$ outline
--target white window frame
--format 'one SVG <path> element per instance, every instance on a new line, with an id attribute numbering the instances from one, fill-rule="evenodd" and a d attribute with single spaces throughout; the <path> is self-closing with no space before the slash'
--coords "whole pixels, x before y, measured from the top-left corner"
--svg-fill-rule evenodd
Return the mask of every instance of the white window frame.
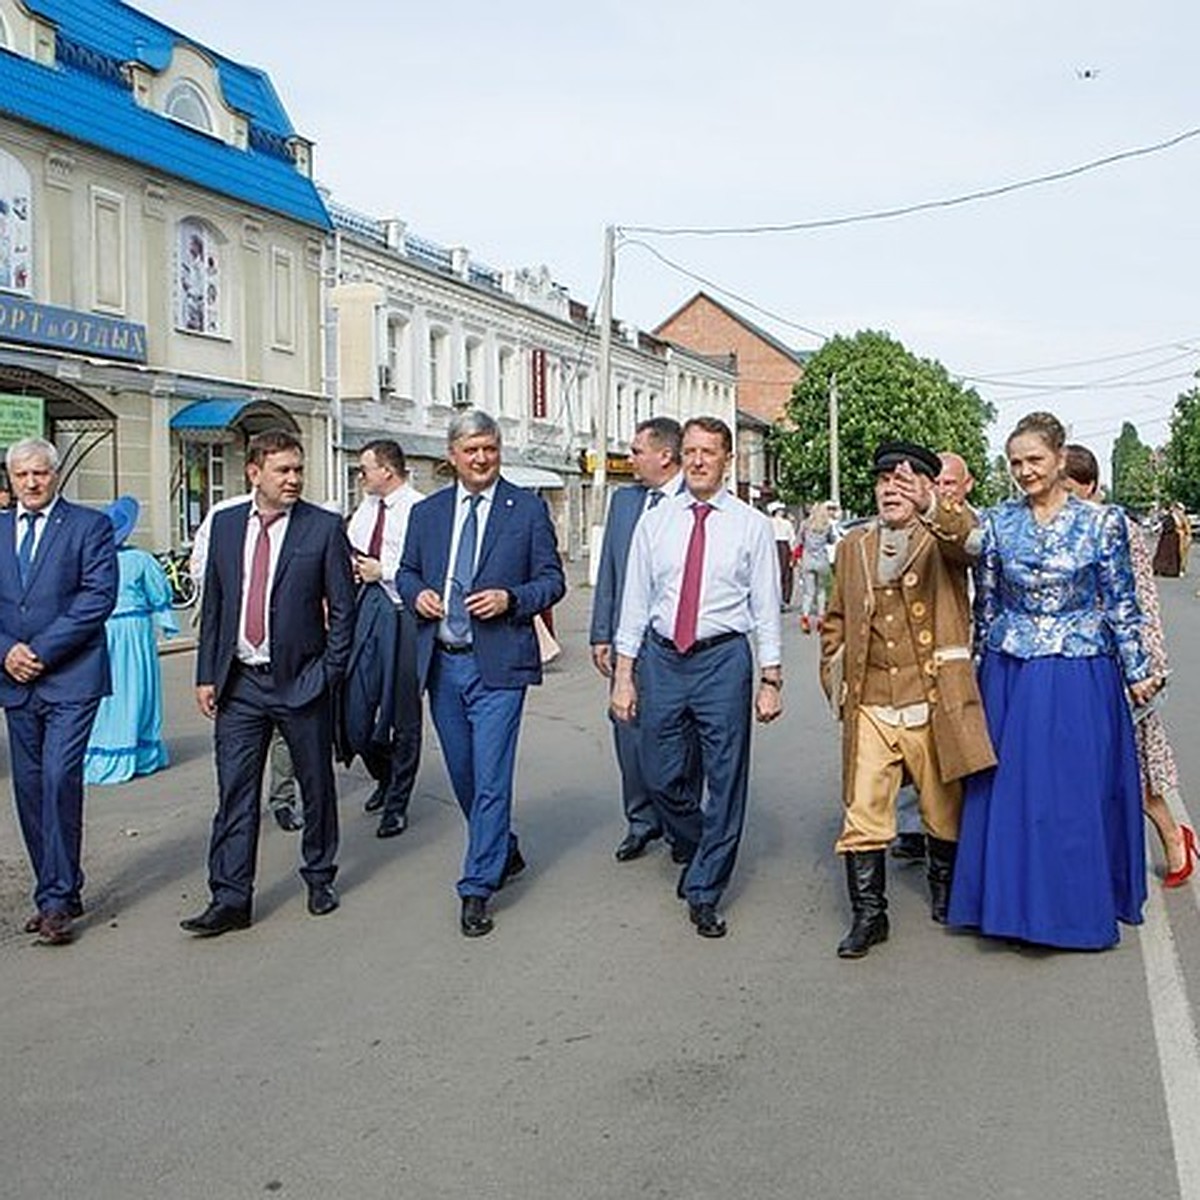
<path id="1" fill-rule="evenodd" d="M 171 85 L 164 98 L 163 105 L 164 115 L 182 125 L 208 135 L 216 136 L 216 125 L 213 106 L 203 88 L 193 80 L 184 78 Z M 173 111 L 173 106 L 180 100 L 185 98 L 194 101 L 203 115 L 203 125 Z"/>

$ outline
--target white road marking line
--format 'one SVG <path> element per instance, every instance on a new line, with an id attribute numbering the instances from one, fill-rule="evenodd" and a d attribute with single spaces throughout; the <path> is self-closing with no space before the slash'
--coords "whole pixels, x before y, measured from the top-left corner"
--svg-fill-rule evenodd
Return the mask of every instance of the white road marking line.
<path id="1" fill-rule="evenodd" d="M 1161 885 L 1148 863 L 1149 892 L 1139 936 L 1175 1160 L 1181 1200 L 1200 1200 L 1200 1048 L 1171 928 L 1168 921 Z M 1200 908 L 1200 894 L 1192 887 L 1193 896 Z"/>

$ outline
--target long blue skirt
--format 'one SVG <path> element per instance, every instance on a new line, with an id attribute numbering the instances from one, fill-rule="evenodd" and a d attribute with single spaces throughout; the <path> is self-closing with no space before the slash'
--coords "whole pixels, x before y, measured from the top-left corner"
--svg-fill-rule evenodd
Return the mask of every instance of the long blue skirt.
<path id="1" fill-rule="evenodd" d="M 1141 791 L 1134 733 L 1118 665 L 1111 657 L 1020 659 L 992 652 L 984 657 L 979 683 L 999 766 L 967 779 L 949 917 L 950 925 L 978 927 L 981 933 L 1063 948 L 1104 949 L 1119 942 L 1118 921 L 1139 924 L 1146 891 Z"/>

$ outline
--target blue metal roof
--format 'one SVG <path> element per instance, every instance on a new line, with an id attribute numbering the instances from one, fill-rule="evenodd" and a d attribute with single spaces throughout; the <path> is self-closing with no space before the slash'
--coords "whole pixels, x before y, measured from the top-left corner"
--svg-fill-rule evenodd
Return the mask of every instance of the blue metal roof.
<path id="1" fill-rule="evenodd" d="M 296 170 L 284 142 L 295 132 L 267 76 L 258 69 L 234 63 L 117 0 L 25 0 L 28 8 L 56 24 L 59 38 L 58 63 L 52 68 L 0 49 L 0 112 L 261 208 L 276 212 L 325 230 L 332 227 L 314 183 Z M 250 125 L 249 147 L 244 151 L 138 105 L 120 71 L 121 64 L 134 61 L 158 71 L 169 65 L 175 44 L 189 45 L 214 61 L 226 104 L 245 115 Z"/>

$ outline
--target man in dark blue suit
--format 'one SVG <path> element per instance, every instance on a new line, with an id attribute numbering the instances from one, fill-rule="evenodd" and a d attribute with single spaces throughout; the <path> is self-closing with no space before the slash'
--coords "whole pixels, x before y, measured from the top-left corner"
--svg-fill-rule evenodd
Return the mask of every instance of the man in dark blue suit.
<path id="1" fill-rule="evenodd" d="M 14 443 L 7 452 L 7 468 L 18 507 L 0 514 L 0 700 L 6 711 L 13 783 L 19 820 L 35 877 L 36 912 L 24 926 L 44 944 L 63 945 L 72 939 L 71 921 L 82 914 L 81 855 L 84 752 L 99 703 L 111 688 L 104 622 L 115 605 L 118 574 L 112 527 L 106 515 L 74 505 L 58 496 L 58 452 L 51 443 L 35 438 Z"/>
<path id="2" fill-rule="evenodd" d="M 402 602 L 418 616 L 417 676 L 430 698 L 430 710 L 457 799 L 467 821 L 468 844 L 457 890 L 462 902 L 460 924 L 463 934 L 473 938 L 491 932 L 488 898 L 525 865 L 510 825 L 517 738 L 527 685 L 541 683 L 542 670 L 533 617 L 562 598 L 566 590 L 553 527 L 544 501 L 500 478 L 501 440 L 499 427 L 490 415 L 474 409 L 455 418 L 448 431 L 448 456 L 458 483 L 431 496 L 412 509 L 398 581 Z"/>
<path id="3" fill-rule="evenodd" d="M 592 659 L 598 671 L 607 679 L 613 679 L 614 660 L 612 646 L 619 620 L 629 551 L 638 521 L 666 497 L 676 495 L 682 484 L 681 461 L 682 427 L 670 417 L 653 417 L 638 424 L 629 451 L 636 484 L 616 490 L 610 499 L 593 599 L 590 634 Z M 625 722 L 613 720 L 614 742 L 622 784 L 622 800 L 627 830 L 614 855 L 620 863 L 641 857 L 649 843 L 662 835 L 663 824 L 647 786 L 641 762 L 641 728 L 636 719 Z M 677 861 L 686 861 L 687 848 L 677 847 Z"/>
<path id="4" fill-rule="evenodd" d="M 211 902 L 205 912 L 181 922 L 183 929 L 204 937 L 250 926 L 263 775 L 273 728 L 279 727 L 291 753 L 304 809 L 301 874 L 307 884 L 309 913 L 320 916 L 332 912 L 340 903 L 334 885 L 338 839 L 337 796 L 332 764 L 331 690 L 344 674 L 353 632 L 355 600 L 350 548 L 338 516 L 300 500 L 304 468 L 302 444 L 289 431 L 269 430 L 250 439 L 246 469 L 253 491 L 252 502 L 216 513 L 212 525 L 204 587 L 196 675 L 200 711 L 214 719 L 219 801 L 212 829 L 208 861 Z"/>

